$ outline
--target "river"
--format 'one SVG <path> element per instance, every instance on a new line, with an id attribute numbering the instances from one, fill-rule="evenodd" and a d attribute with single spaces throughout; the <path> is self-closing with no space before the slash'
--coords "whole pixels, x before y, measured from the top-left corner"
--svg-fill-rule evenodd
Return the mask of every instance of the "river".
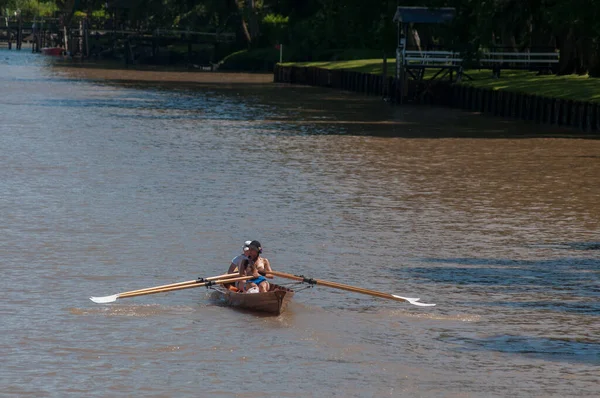
<path id="1" fill-rule="evenodd" d="M 0 271 L 0 351 L 2 355 L 0 395 L 8 397 L 207 397 L 516 397 L 599 396 L 600 390 L 600 140 L 570 131 L 439 108 L 394 106 L 376 98 L 312 87 L 276 85 L 270 76 L 256 75 L 144 71 L 78 67 L 27 52 L 0 50 Z M 87 298 L 221 274 L 248 239 L 259 239 L 274 269 L 415 298 L 438 306 L 421 307 L 318 286 L 297 292 L 287 311 L 278 318 L 225 308 L 204 288 L 132 298 L 100 306 Z"/>

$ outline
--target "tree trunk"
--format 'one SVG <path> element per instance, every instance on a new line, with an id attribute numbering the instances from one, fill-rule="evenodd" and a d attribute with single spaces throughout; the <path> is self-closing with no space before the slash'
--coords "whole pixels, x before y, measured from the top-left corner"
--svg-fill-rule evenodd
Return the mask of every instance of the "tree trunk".
<path id="1" fill-rule="evenodd" d="M 580 75 L 583 75 L 588 73 L 590 62 L 593 56 L 593 52 L 594 50 L 592 44 L 589 39 L 580 36 L 576 41 L 577 57 L 578 61 L 575 72 Z"/>
<path id="2" fill-rule="evenodd" d="M 258 29 L 258 17 L 255 11 L 255 4 L 254 0 L 232 0 L 235 9 L 240 16 L 241 28 L 241 32 L 248 46 L 250 47 L 259 34 Z"/>
<path id="3" fill-rule="evenodd" d="M 595 44 L 593 50 L 594 51 L 590 54 L 589 75 L 592 77 L 600 77 L 600 57 L 599 50 L 600 50 L 597 44 Z"/>
<path id="4" fill-rule="evenodd" d="M 248 46 L 250 46 L 252 42 L 252 38 L 250 33 L 248 27 L 247 23 L 243 17 L 241 19 L 241 26 L 242 32 L 246 41 Z"/>
<path id="5" fill-rule="evenodd" d="M 251 39 L 254 40 L 258 38 L 259 34 L 259 25 L 258 16 L 256 12 L 255 5 L 255 0 L 247 0 L 247 6 L 246 4 L 248 19 L 248 26 Z"/>
<path id="6" fill-rule="evenodd" d="M 575 41 L 572 29 L 568 29 L 570 30 L 565 34 L 560 35 L 557 37 L 557 41 L 560 52 L 559 68 L 558 73 L 560 75 L 565 75 L 574 73 L 576 70 L 577 57 Z"/>

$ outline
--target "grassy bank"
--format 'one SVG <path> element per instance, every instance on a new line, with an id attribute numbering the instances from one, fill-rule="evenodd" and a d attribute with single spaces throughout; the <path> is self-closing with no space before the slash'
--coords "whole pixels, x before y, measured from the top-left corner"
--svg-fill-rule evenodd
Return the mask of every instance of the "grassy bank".
<path id="1" fill-rule="evenodd" d="M 553 75 L 539 75 L 535 72 L 503 70 L 500 78 L 493 78 L 490 70 L 468 70 L 464 72 L 474 80 L 463 79 L 462 84 L 471 85 L 477 87 L 533 94 L 550 98 L 573 99 L 571 100 L 600 102 L 600 79 L 574 75 L 559 76 Z M 283 65 L 310 66 L 328 69 L 343 69 L 366 73 L 382 74 L 383 68 L 383 63 L 381 59 L 367 59 L 347 61 L 325 62 L 289 63 Z M 388 75 L 392 77 L 395 73 L 395 59 L 388 59 Z"/>

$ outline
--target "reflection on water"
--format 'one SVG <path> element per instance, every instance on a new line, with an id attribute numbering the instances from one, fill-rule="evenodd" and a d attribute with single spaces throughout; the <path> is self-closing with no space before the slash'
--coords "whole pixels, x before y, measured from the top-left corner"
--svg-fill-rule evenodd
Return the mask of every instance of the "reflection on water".
<path id="1" fill-rule="evenodd" d="M 75 67 L 32 54 L 0 51 L 0 138 L 1 233 L 0 348 L 5 358 L 0 388 L 10 396 L 131 396 L 146 392 L 158 396 L 198 396 L 200 382 L 205 395 L 250 396 L 596 396 L 598 392 L 600 309 L 598 232 L 600 221 L 600 141 L 571 131 L 488 118 L 447 109 L 392 106 L 377 99 L 324 89 L 271 84 L 271 76 L 125 70 Z M 318 286 L 298 292 L 287 312 L 276 318 L 223 308 L 205 288 L 125 299 L 109 305 L 96 305 L 87 298 L 223 273 L 245 239 L 260 239 L 275 269 L 406 296 L 439 304 L 427 309 Z"/>

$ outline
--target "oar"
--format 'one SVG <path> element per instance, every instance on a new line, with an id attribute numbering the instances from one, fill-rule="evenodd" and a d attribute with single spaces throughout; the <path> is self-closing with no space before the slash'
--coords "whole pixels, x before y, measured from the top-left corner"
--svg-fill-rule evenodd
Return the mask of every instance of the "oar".
<path id="1" fill-rule="evenodd" d="M 192 285 L 203 282 L 208 281 L 213 281 L 219 279 L 235 278 L 239 276 L 238 272 L 230 274 L 225 274 L 204 278 L 198 278 L 198 279 L 181 282 L 152 287 L 136 290 L 125 292 L 120 294 L 130 293 L 134 293 L 159 289 L 179 286 Z"/>
<path id="2" fill-rule="evenodd" d="M 414 305 L 421 306 L 434 306 L 437 304 L 429 304 L 418 302 L 419 298 L 410 298 L 376 291 L 352 286 L 318 279 L 307 278 L 303 276 L 299 276 L 276 271 L 268 271 L 267 273 L 277 276 L 316 285 L 321 285 L 338 289 L 359 293 L 365 294 L 377 297 L 407 302 Z"/>
<path id="3" fill-rule="evenodd" d="M 205 286 L 209 286 L 217 284 L 223 284 L 235 282 L 255 278 L 252 276 L 243 276 L 245 277 L 228 278 L 202 282 L 177 286 L 173 286 L 164 288 L 147 289 L 139 291 L 132 291 L 120 293 L 114 295 L 101 297 L 90 297 L 90 300 L 96 303 L 110 303 L 122 298 L 127 298 L 150 294 L 161 293 L 192 288 Z"/>

